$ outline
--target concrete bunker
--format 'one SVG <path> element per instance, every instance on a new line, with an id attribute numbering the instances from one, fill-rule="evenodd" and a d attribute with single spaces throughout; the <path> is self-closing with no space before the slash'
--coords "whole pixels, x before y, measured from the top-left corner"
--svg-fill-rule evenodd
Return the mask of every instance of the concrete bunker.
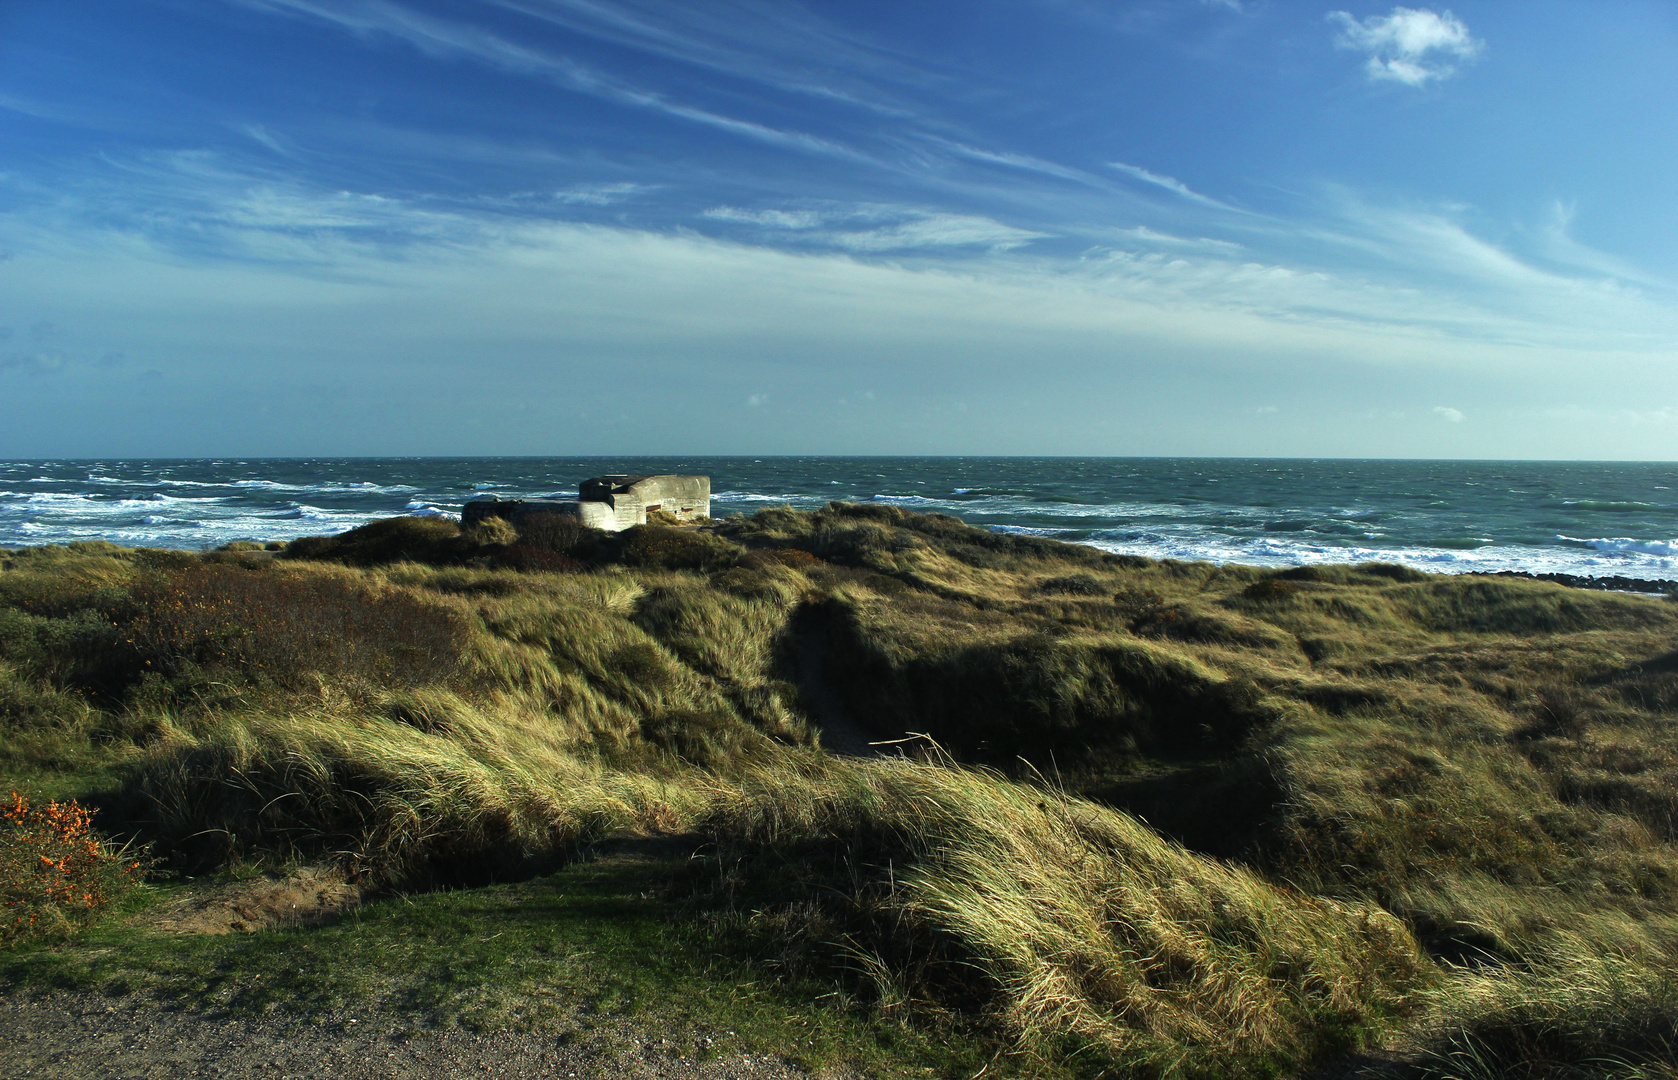
<path id="1" fill-rule="evenodd" d="M 492 517 L 504 518 L 517 528 L 522 517 L 554 513 L 579 519 L 583 525 L 608 531 L 618 531 L 647 523 L 649 512 L 662 511 L 685 523 L 709 518 L 710 478 L 705 476 L 605 474 L 585 480 L 579 486 L 579 498 L 575 501 L 476 499 L 463 505 L 462 526 L 469 526 Z"/>

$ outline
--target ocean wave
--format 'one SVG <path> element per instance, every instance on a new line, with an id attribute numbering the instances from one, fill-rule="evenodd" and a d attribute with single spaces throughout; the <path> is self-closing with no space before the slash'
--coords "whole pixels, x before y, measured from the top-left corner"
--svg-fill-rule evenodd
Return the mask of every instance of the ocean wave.
<path id="1" fill-rule="evenodd" d="M 152 506 L 159 504 L 219 504 L 228 501 L 226 497 L 199 497 L 171 496 L 160 493 L 154 493 L 143 497 L 112 500 L 102 505 L 125 508 L 129 507 Z"/>
<path id="2" fill-rule="evenodd" d="M 306 485 L 294 485 L 263 479 L 241 479 L 227 482 L 225 486 L 250 489 L 271 490 L 299 491 L 306 490 Z"/>
<path id="3" fill-rule="evenodd" d="M 1508 570 L 1536 573 L 1565 573 L 1583 576 L 1614 575 L 1658 579 L 1678 576 L 1678 558 L 1666 558 L 1658 545 L 1645 542 L 1648 548 L 1605 558 L 1594 549 L 1550 547 L 1475 542 L 1473 547 L 1418 546 L 1397 548 L 1366 544 L 1344 545 L 1315 542 L 1294 532 L 1244 537 L 1181 530 L 1107 529 L 1080 535 L 1079 530 L 1047 527 L 996 525 L 987 527 L 997 533 L 1045 537 L 1083 544 L 1116 554 L 1126 554 L 1158 559 L 1281 568 L 1299 565 L 1350 565 L 1369 562 L 1396 563 L 1435 573 L 1494 572 Z M 1678 557 L 1678 541 L 1671 542 L 1671 553 Z M 1643 556 L 1635 560 L 1625 557 L 1629 554 Z"/>
<path id="4" fill-rule="evenodd" d="M 1418 546 L 1332 545 L 1292 539 L 1299 534 L 1275 534 L 1252 538 L 1207 536 L 1198 538 L 1156 533 L 1134 533 L 1120 537 L 1099 533 L 1078 541 L 1111 552 L 1154 558 L 1253 565 L 1278 568 L 1297 565 L 1348 565 L 1367 562 L 1397 563 L 1436 573 L 1493 572 L 1508 570 L 1536 573 L 1565 573 L 1583 576 L 1615 575 L 1659 579 L 1678 576 L 1678 558 L 1668 558 L 1651 544 L 1649 551 L 1615 551 L 1475 542 L 1473 547 Z M 1671 552 L 1678 556 L 1678 542 L 1674 542 Z"/>
<path id="5" fill-rule="evenodd" d="M 311 485 L 304 488 L 306 490 L 335 493 L 354 494 L 403 494 L 420 491 L 418 487 L 404 484 L 382 485 L 366 482 L 329 485 Z"/>
<path id="6" fill-rule="evenodd" d="M 1658 509 L 1657 504 L 1638 501 L 1574 500 L 1563 500 L 1561 505 L 1573 508 L 1601 512 L 1629 512 L 1643 510 Z"/>
<path id="7" fill-rule="evenodd" d="M 98 494 L 42 492 L 29 495 L 20 503 L 11 504 L 20 507 L 26 505 L 44 513 L 108 516 L 129 513 L 139 509 L 154 509 L 160 505 L 177 504 L 204 506 L 225 502 L 220 498 L 190 498 L 169 496 L 158 493 L 136 498 L 113 498 Z"/>
<path id="8" fill-rule="evenodd" d="M 729 502 L 758 503 L 780 505 L 786 504 L 825 505 L 828 500 L 825 496 L 773 495 L 744 492 L 723 491 L 711 493 L 711 502 Z"/>
<path id="9" fill-rule="evenodd" d="M 1670 540 L 1642 540 L 1628 537 L 1612 538 L 1597 538 L 1581 539 L 1558 534 L 1556 539 L 1570 543 L 1583 545 L 1593 550 L 1608 553 L 1640 554 L 1667 557 L 1678 557 L 1678 539 Z"/>
<path id="10" fill-rule="evenodd" d="M 339 522 L 350 521 L 363 522 L 383 515 L 358 511 L 332 510 L 293 502 L 285 508 L 251 516 L 262 520 L 283 519 L 328 522 Z"/>
<path id="11" fill-rule="evenodd" d="M 107 479 L 106 482 L 128 486 L 152 486 L 239 489 L 243 491 L 267 491 L 330 494 L 404 494 L 419 491 L 417 487 L 404 484 L 382 485 L 371 482 L 327 482 L 311 484 L 293 484 L 263 479 L 245 479 L 213 482 L 164 478 L 155 480 L 133 481 Z"/>

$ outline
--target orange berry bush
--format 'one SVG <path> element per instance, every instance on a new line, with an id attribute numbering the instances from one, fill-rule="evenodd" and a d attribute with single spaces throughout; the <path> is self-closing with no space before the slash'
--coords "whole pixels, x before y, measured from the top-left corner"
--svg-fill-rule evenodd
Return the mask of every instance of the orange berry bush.
<path id="1" fill-rule="evenodd" d="M 92 828 L 93 811 L 72 800 L 33 806 L 15 790 L 0 808 L 0 946 L 43 933 L 67 932 L 91 922 L 105 908 L 141 882 L 148 860 L 112 846 Z"/>

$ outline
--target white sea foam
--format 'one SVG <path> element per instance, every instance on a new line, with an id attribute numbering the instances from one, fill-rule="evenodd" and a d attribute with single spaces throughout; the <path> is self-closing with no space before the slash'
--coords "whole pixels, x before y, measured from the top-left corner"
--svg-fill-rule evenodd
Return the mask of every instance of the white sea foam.
<path id="1" fill-rule="evenodd" d="M 814 506 L 825 505 L 827 499 L 793 495 L 776 495 L 729 491 L 712 492 L 712 503 L 721 502 L 756 503 L 782 505 L 786 504 Z"/>
<path id="2" fill-rule="evenodd" d="M 1584 576 L 1619 576 L 1648 579 L 1667 579 L 1678 576 L 1678 559 L 1641 552 L 1586 553 L 1578 549 L 1499 544 L 1470 549 L 1427 547 L 1390 548 L 1367 545 L 1342 546 L 1313 543 L 1294 534 L 1248 538 L 1206 535 L 1196 536 L 1134 531 L 1120 536 L 1098 534 L 1085 538 L 1062 537 L 1112 552 L 1155 558 L 1279 567 L 1299 565 L 1343 565 L 1370 562 L 1397 563 L 1436 573 L 1493 572 L 1507 570 L 1534 573 L 1563 573 Z M 1065 530 L 992 527 L 999 531 L 1054 536 Z"/>
<path id="3" fill-rule="evenodd" d="M 1581 544 L 1599 552 L 1653 555 L 1667 557 L 1678 557 L 1678 539 L 1670 540 L 1642 540 L 1634 538 L 1599 538 L 1581 539 L 1558 534 L 1556 539 L 1570 543 Z"/>

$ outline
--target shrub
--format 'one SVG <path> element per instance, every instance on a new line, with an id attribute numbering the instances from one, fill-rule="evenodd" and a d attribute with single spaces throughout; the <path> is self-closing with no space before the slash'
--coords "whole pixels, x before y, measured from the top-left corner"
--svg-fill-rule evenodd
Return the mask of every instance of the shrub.
<path id="1" fill-rule="evenodd" d="M 104 610 L 82 610 L 57 618 L 35 616 L 19 611 L 0 611 L 0 655 L 16 664 L 21 671 L 56 685 L 104 697 L 119 696 L 139 673 L 115 621 L 126 617 L 129 607 L 127 595 Z"/>
<path id="2" fill-rule="evenodd" d="M 1429 580 L 1430 574 L 1399 564 L 1368 562 L 1359 564 L 1354 568 L 1359 574 L 1386 579 L 1402 583 L 1414 583 Z"/>
<path id="3" fill-rule="evenodd" d="M 172 676 L 192 665 L 232 670 L 285 685 L 298 686 L 312 673 L 361 679 L 384 685 L 412 685 L 446 680 L 457 667 L 468 629 L 460 612 L 400 591 L 379 592 L 353 580 L 321 574 L 297 574 L 243 570 L 228 566 L 203 566 L 139 585 L 134 594 L 143 611 L 127 625 L 125 638 L 143 670 Z"/>
<path id="4" fill-rule="evenodd" d="M 519 537 L 519 533 L 507 519 L 496 516 L 482 519 L 465 530 L 462 535 L 474 546 L 506 546 L 515 543 Z"/>
<path id="5" fill-rule="evenodd" d="M 1266 578 L 1252 583 L 1243 590 L 1243 595 L 1248 599 L 1260 602 L 1272 602 L 1291 598 L 1301 590 L 1290 581 L 1277 578 Z"/>
<path id="6" fill-rule="evenodd" d="M 710 570 L 721 569 L 736 564 L 745 553 L 741 546 L 725 539 L 699 531 L 648 525 L 634 527 L 619 535 L 617 559 L 626 565 L 654 569 L 681 569 Z"/>
<path id="7" fill-rule="evenodd" d="M 521 516 L 517 524 L 517 544 L 532 549 L 566 556 L 574 560 L 582 560 L 594 556 L 604 536 L 604 531 L 584 525 L 578 518 L 556 513 L 537 513 Z"/>
<path id="8" fill-rule="evenodd" d="M 146 860 L 132 858 L 126 851 L 115 849 L 91 828 L 93 812 L 73 800 L 34 807 L 15 790 L 0 815 L 0 944 L 8 944 L 30 936 L 71 930 L 92 921 L 101 910 L 130 890 L 142 878 Z"/>
<path id="9" fill-rule="evenodd" d="M 374 521 L 336 536 L 300 538 L 291 542 L 283 553 L 285 558 L 341 561 L 353 565 L 376 565 L 402 561 L 447 562 L 459 557 L 463 548 L 459 526 L 452 520 L 435 517 L 399 517 Z"/>
<path id="10" fill-rule="evenodd" d="M 498 553 L 494 561 L 496 565 L 525 572 L 552 572 L 575 573 L 584 569 L 584 564 L 568 555 L 524 544 L 516 544 Z"/>
<path id="11" fill-rule="evenodd" d="M 810 552 L 799 548 L 778 548 L 754 551 L 745 559 L 745 565 L 756 568 L 778 565 L 793 569 L 804 570 L 813 568 L 821 564 L 822 560 Z"/>
<path id="12" fill-rule="evenodd" d="M 1106 593 L 1107 587 L 1100 579 L 1088 574 L 1078 574 L 1042 580 L 1035 588 L 1038 593 L 1046 595 L 1092 596 L 1099 596 Z"/>

